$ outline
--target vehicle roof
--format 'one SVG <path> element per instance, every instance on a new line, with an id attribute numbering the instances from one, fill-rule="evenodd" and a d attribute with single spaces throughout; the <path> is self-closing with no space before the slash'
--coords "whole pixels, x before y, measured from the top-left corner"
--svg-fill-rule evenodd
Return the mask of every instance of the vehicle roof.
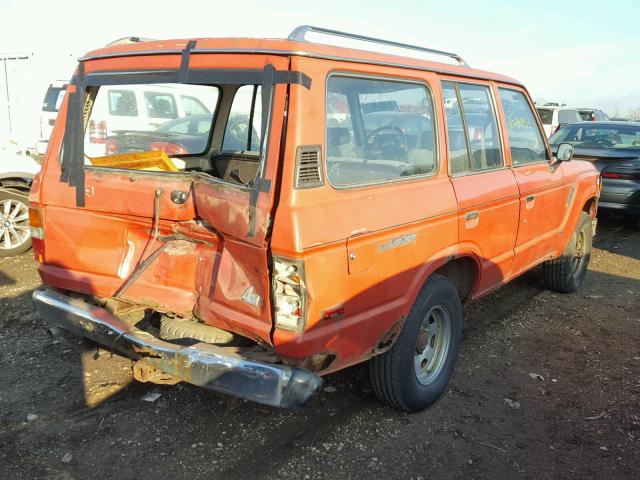
<path id="1" fill-rule="evenodd" d="M 578 109 L 573 107 L 565 106 L 562 107 L 558 106 L 536 106 L 536 109 L 540 109 L 557 110 L 580 110 Z"/>
<path id="2" fill-rule="evenodd" d="M 585 125 L 592 126 L 605 127 L 614 125 L 621 126 L 630 126 L 628 125 L 640 127 L 640 122 L 628 121 L 622 121 L 610 120 L 608 121 L 591 121 L 575 122 L 566 126 L 575 125 Z"/>
<path id="3" fill-rule="evenodd" d="M 331 45 L 304 41 L 295 41 L 280 39 L 235 38 L 195 38 L 196 46 L 191 50 L 192 54 L 205 53 L 249 53 L 289 56 L 301 56 L 332 60 L 393 66 L 451 74 L 474 78 L 488 79 L 523 86 L 520 82 L 510 77 L 479 69 L 445 63 L 423 60 L 411 57 L 335 46 Z M 80 61 L 88 61 L 93 59 L 143 55 L 174 54 L 181 53 L 192 39 L 171 40 L 140 42 L 110 46 L 89 52 Z"/>

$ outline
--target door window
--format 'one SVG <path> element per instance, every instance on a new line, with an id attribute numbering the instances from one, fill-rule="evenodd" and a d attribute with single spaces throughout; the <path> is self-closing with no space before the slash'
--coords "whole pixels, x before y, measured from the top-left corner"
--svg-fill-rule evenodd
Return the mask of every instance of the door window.
<path id="1" fill-rule="evenodd" d="M 491 99 L 490 91 L 487 86 L 446 81 L 442 82 L 447 125 L 450 166 L 451 175 L 485 171 L 501 167 L 504 165 L 498 132 L 496 116 Z"/>
<path id="2" fill-rule="evenodd" d="M 544 161 L 548 161 L 546 146 L 530 105 L 525 96 L 522 92 L 504 88 L 499 88 L 500 97 L 507 127 L 511 156 L 513 165 L 517 165 Z"/>

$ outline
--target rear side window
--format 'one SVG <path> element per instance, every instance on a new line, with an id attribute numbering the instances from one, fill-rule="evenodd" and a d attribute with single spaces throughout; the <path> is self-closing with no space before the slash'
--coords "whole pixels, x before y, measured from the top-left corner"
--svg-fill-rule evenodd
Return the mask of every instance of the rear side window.
<path id="1" fill-rule="evenodd" d="M 499 88 L 500 98 L 506 122 L 509 141 L 512 163 L 513 165 L 517 165 L 542 161 L 547 161 L 547 153 L 543 136 L 541 133 L 532 110 L 525 96 L 522 92 L 504 88 Z"/>
<path id="2" fill-rule="evenodd" d="M 452 175 L 484 171 L 502 167 L 504 163 L 498 133 L 496 116 L 491 99 L 490 91 L 488 86 L 444 81 L 442 83 L 447 124 L 450 170 Z"/>
<path id="3" fill-rule="evenodd" d="M 129 90 L 110 90 L 108 94 L 109 110 L 109 114 L 117 116 L 138 116 L 138 111 L 135 93 Z"/>
<path id="4" fill-rule="evenodd" d="M 176 102 L 173 94 L 161 92 L 144 92 L 144 97 L 148 116 L 152 118 L 169 119 L 174 119 L 178 117 Z"/>
<path id="5" fill-rule="evenodd" d="M 334 75 L 327 79 L 326 114 L 326 153 L 327 177 L 333 186 L 343 187 L 397 180 L 412 176 L 432 174 L 436 171 L 437 163 L 435 145 L 433 105 L 430 94 L 425 85 L 406 82 Z"/>
<path id="6" fill-rule="evenodd" d="M 537 110 L 541 119 L 542 123 L 545 125 L 551 125 L 553 120 L 553 111 L 552 109 L 542 108 L 538 108 Z"/>
<path id="7" fill-rule="evenodd" d="M 262 118 L 262 106 L 261 87 L 256 85 L 243 85 L 236 91 L 227 123 L 225 130 L 222 146 L 222 150 L 243 151 L 249 151 L 258 152 L 260 148 L 260 137 Z"/>

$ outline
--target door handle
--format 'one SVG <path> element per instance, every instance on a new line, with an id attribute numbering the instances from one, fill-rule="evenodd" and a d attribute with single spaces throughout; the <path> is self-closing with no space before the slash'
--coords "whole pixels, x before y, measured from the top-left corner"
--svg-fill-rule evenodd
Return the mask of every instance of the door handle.
<path id="1" fill-rule="evenodd" d="M 465 215 L 465 220 L 468 221 L 476 219 L 479 217 L 479 212 L 477 211 L 473 211 L 468 213 Z"/>
<path id="2" fill-rule="evenodd" d="M 534 201 L 535 197 L 534 195 L 530 195 L 526 197 L 526 202 L 530 202 Z"/>

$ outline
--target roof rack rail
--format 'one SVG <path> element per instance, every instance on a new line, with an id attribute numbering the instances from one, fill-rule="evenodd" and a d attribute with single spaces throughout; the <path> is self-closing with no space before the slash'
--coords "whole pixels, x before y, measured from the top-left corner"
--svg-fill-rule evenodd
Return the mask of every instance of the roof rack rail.
<path id="1" fill-rule="evenodd" d="M 151 41 L 153 41 L 153 39 L 138 37 L 132 36 L 130 37 L 124 37 L 111 42 L 106 45 L 106 47 L 121 45 L 136 43 Z"/>
<path id="2" fill-rule="evenodd" d="M 287 39 L 294 41 L 306 41 L 305 36 L 307 33 L 312 32 L 323 34 L 330 36 L 336 36 L 356 40 L 396 47 L 415 50 L 432 54 L 446 56 L 456 60 L 460 66 L 468 67 L 467 62 L 459 55 L 454 53 L 408 44 L 387 40 L 350 33 L 329 29 L 307 25 L 301 25 L 293 30 Z"/>

